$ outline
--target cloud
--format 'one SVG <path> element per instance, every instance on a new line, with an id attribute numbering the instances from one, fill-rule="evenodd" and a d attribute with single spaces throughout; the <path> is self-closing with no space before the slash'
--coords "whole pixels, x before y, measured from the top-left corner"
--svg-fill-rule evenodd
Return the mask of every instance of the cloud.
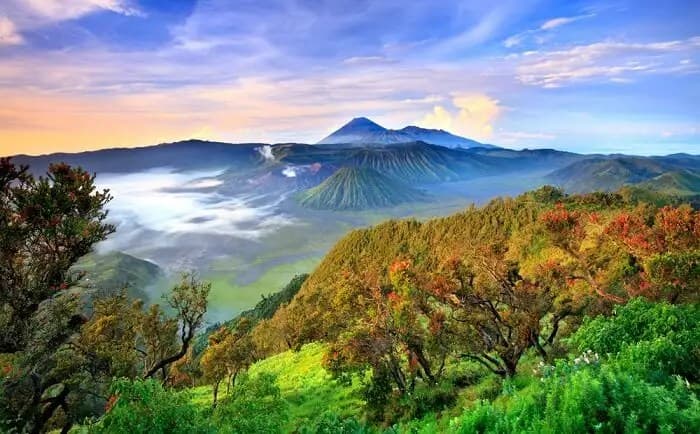
<path id="1" fill-rule="evenodd" d="M 565 25 L 584 19 L 593 17 L 596 15 L 592 13 L 591 14 L 587 14 L 568 17 L 559 17 L 547 20 L 537 28 L 525 30 L 525 31 L 512 35 L 503 41 L 503 45 L 507 48 L 511 48 L 522 44 L 529 40 L 533 40 L 538 43 L 541 43 L 545 40 L 544 35 L 550 31 Z"/>
<path id="2" fill-rule="evenodd" d="M 700 37 L 693 37 L 688 39 L 645 43 L 618 42 L 612 41 L 599 42 L 586 45 L 578 45 L 564 50 L 542 51 L 525 56 L 515 56 L 520 58 L 520 63 L 516 68 L 517 79 L 524 84 L 552 88 L 558 87 L 577 82 L 597 80 L 604 80 L 625 83 L 630 81 L 630 76 L 643 73 L 698 72 L 692 63 L 683 63 L 679 58 L 684 59 L 690 54 L 700 52 Z"/>
<path id="3" fill-rule="evenodd" d="M 100 10 L 104 10 L 128 16 L 142 16 L 143 12 L 136 7 L 128 0 L 21 0 L 23 4 L 34 13 L 53 21 L 59 21 L 77 18 Z"/>
<path id="4" fill-rule="evenodd" d="M 439 56 L 452 55 L 457 52 L 464 50 L 485 42 L 491 39 L 515 16 L 522 11 L 524 4 L 529 4 L 530 2 L 501 1 L 496 3 L 491 7 L 482 12 L 475 21 L 466 26 L 466 30 L 462 32 L 439 41 L 428 48 L 428 51 Z"/>
<path id="5" fill-rule="evenodd" d="M 384 56 L 354 56 L 343 60 L 343 63 L 347 65 L 371 65 L 382 64 L 393 63 L 396 62 Z"/>
<path id="6" fill-rule="evenodd" d="M 540 26 L 540 30 L 549 30 L 571 23 L 582 19 L 587 18 L 594 16 L 593 14 L 587 14 L 585 15 L 581 15 L 569 17 L 560 17 L 548 20 Z"/>
<path id="7" fill-rule="evenodd" d="M 14 23 L 6 17 L 0 15 L 0 46 L 7 45 L 17 45 L 22 44 L 24 40 L 21 35 L 18 31 Z"/>
<path id="8" fill-rule="evenodd" d="M 501 115 L 502 108 L 498 101 L 485 95 L 473 94 L 455 95 L 452 101 L 453 109 L 438 105 L 433 107 L 432 112 L 424 116 L 422 120 L 418 122 L 419 125 L 428 128 L 442 129 L 471 138 L 479 140 L 487 139 L 492 136 L 494 121 Z"/>

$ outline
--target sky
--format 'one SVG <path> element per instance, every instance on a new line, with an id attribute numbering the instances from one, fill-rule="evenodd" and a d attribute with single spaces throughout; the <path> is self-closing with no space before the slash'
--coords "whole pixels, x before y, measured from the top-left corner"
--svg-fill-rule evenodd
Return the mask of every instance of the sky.
<path id="1" fill-rule="evenodd" d="M 411 0 L 0 0 L 0 155 L 72 152 L 112 147 L 131 147 L 195 138 L 229 142 L 316 142 L 354 117 L 365 116 L 390 129 L 411 125 L 443 129 L 480 141 L 512 148 L 551 148 L 588 153 L 665 154 L 679 152 L 700 153 L 700 1 L 587 1 L 507 0 L 491 1 Z"/>

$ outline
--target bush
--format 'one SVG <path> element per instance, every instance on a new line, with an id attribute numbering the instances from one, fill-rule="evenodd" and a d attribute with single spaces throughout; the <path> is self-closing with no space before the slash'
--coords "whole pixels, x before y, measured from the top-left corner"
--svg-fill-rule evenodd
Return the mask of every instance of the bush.
<path id="1" fill-rule="evenodd" d="M 656 382 L 673 375 L 680 375 L 692 382 L 700 380 L 697 367 L 700 366 L 700 308 L 696 305 L 671 305 L 667 303 L 653 303 L 638 298 L 616 309 L 612 317 L 599 317 L 586 320 L 581 328 L 570 339 L 581 351 L 590 350 L 609 357 L 630 372 Z"/>
<path id="2" fill-rule="evenodd" d="M 343 418 L 332 412 L 325 412 L 311 425 L 301 427 L 298 432 L 301 434 L 367 434 L 371 432 L 368 428 L 354 418 Z"/>
<path id="3" fill-rule="evenodd" d="M 456 390 L 454 384 L 446 380 L 436 384 L 418 383 L 410 394 L 403 395 L 389 389 L 389 393 L 375 395 L 384 398 L 373 401 L 369 399 L 375 396 L 370 396 L 367 391 L 377 391 L 379 382 L 374 381 L 365 389 L 366 409 L 366 414 L 369 419 L 387 425 L 399 422 L 403 422 L 422 417 L 429 413 L 443 411 L 454 405 L 456 398 Z"/>
<path id="4" fill-rule="evenodd" d="M 89 428 L 91 432 L 102 433 L 147 433 L 151 434 L 186 433 L 208 433 L 213 431 L 207 422 L 190 402 L 188 396 L 182 392 L 174 392 L 165 390 L 160 383 L 154 380 L 141 380 L 133 381 L 126 379 L 119 379 L 114 382 L 111 387 L 112 396 L 107 403 L 105 415 L 99 423 Z"/>
<path id="5" fill-rule="evenodd" d="M 243 377 L 233 391 L 232 395 L 221 402 L 214 411 L 214 420 L 218 432 L 225 433 L 275 433 L 282 432 L 288 417 L 286 404 L 280 394 L 280 390 L 275 381 L 275 376 L 264 373 L 253 377 Z"/>
<path id="6" fill-rule="evenodd" d="M 700 404 L 683 382 L 677 381 L 670 388 L 653 385 L 618 370 L 612 366 L 577 366 L 566 364 L 556 368 L 542 383 L 517 393 L 504 405 L 482 402 L 454 423 L 456 430 L 465 433 L 508 433 L 512 432 L 535 433 L 568 433 L 589 432 L 622 433 L 663 432 L 671 433 L 700 432 Z"/>

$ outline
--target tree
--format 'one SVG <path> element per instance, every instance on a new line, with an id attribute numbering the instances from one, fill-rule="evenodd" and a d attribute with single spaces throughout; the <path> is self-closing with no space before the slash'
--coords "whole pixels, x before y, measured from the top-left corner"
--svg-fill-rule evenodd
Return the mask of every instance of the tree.
<path id="1" fill-rule="evenodd" d="M 251 321 L 244 317 L 239 322 L 233 330 L 224 325 L 209 337 L 209 345 L 203 354 L 200 363 L 207 379 L 213 382 L 213 407 L 217 406 L 219 388 L 222 381 L 226 378 L 227 394 L 229 396 L 229 388 L 235 385 L 236 379 L 240 372 L 248 368 L 255 360 L 255 347 L 250 333 L 251 327 Z"/>
<path id="2" fill-rule="evenodd" d="M 450 324 L 450 332 L 457 341 L 456 347 L 462 356 L 476 361 L 500 376 L 514 376 L 521 357 L 528 348 L 535 348 L 543 358 L 548 358 L 547 347 L 553 344 L 558 332 L 561 321 L 580 310 L 580 306 L 571 299 L 561 278 L 560 270 L 554 262 L 546 261 L 535 266 L 525 275 L 521 269 L 521 263 L 515 259 L 505 243 L 496 241 L 488 245 L 482 246 L 464 257 L 448 260 L 433 274 L 431 283 L 426 288 L 436 301 L 445 307 Z"/>
<path id="3" fill-rule="evenodd" d="M 73 292 L 78 276 L 71 274 L 70 267 L 81 257 L 90 252 L 94 244 L 104 239 L 114 231 L 114 226 L 106 223 L 107 211 L 103 208 L 112 199 L 107 190 L 98 191 L 94 184 L 95 177 L 79 168 L 72 168 L 65 164 L 51 164 L 46 176 L 36 179 L 28 171 L 28 167 L 18 167 L 6 158 L 1 158 L 0 163 L 0 284 L 0 351 L 12 360 L 12 374 L 2 382 L 3 404 L 19 417 L 11 423 L 13 428 L 30 432 L 40 432 L 58 408 L 66 409 L 71 387 L 61 376 L 62 348 L 86 320 L 81 313 L 81 304 L 77 294 Z"/>
<path id="4" fill-rule="evenodd" d="M 597 214 L 568 210 L 564 205 L 560 204 L 552 210 L 543 213 L 540 220 L 550 242 L 566 256 L 559 262 L 570 280 L 583 282 L 587 289 L 608 303 L 615 304 L 623 303 L 636 296 L 643 296 L 655 300 L 667 300 L 671 302 L 697 301 L 700 289 L 700 213 L 687 206 L 661 208 L 657 210 L 641 207 L 631 211 L 618 211 L 606 218 Z"/>
<path id="5" fill-rule="evenodd" d="M 399 260 L 393 263 L 389 270 L 390 284 L 385 286 L 379 285 L 376 277 L 368 276 L 359 277 L 349 273 L 345 275 L 344 290 L 337 291 L 335 304 L 351 306 L 365 314 L 347 326 L 347 331 L 339 336 L 331 347 L 326 359 L 327 366 L 337 373 L 372 368 L 374 391 L 379 390 L 378 386 L 390 381 L 401 395 L 410 394 L 415 388 L 417 381 L 432 385 L 437 384 L 450 348 L 445 340 L 444 313 L 429 303 L 424 292 L 420 290 L 419 277 L 411 269 L 411 261 Z"/>
<path id="6" fill-rule="evenodd" d="M 65 164 L 53 164 L 49 167 L 47 176 L 36 179 L 28 173 L 28 167 L 17 167 L 7 158 L 1 158 L 0 163 L 0 255 L 0 325 L 4 332 L 0 337 L 0 353 L 15 353 L 24 349 L 32 331 L 36 326 L 33 322 L 34 316 L 42 307 L 42 303 L 54 299 L 57 294 L 73 286 L 77 277 L 70 274 L 69 269 L 79 258 L 90 252 L 94 244 L 104 239 L 114 231 L 114 226 L 104 223 L 108 213 L 103 207 L 112 199 L 107 190 L 97 191 L 94 185 L 95 176 L 91 175 L 79 168 L 72 168 Z M 80 321 L 76 317 L 73 326 L 78 326 Z"/>
<path id="7" fill-rule="evenodd" d="M 170 295 L 166 296 L 166 300 L 170 306 L 176 313 L 175 320 L 179 327 L 178 337 L 180 342 L 179 347 L 175 351 L 172 347 L 164 350 L 161 346 L 156 347 L 162 352 L 162 356 L 147 366 L 144 378 L 154 377 L 159 371 L 163 370 L 163 381 L 167 379 L 166 367 L 185 356 L 191 344 L 196 332 L 202 325 L 207 308 L 209 294 L 211 287 L 211 283 L 198 281 L 195 275 L 191 273 L 187 273 L 182 276 L 180 283 L 173 288 Z M 154 332 L 144 334 L 148 343 L 148 338 L 156 338 L 149 342 L 159 345 L 169 342 L 161 337 L 158 332 L 163 330 L 154 329 Z"/>

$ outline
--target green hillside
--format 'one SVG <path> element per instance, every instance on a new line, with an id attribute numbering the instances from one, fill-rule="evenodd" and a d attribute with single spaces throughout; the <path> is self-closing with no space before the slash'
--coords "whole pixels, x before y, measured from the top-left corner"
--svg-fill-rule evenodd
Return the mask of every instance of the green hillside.
<path id="1" fill-rule="evenodd" d="M 364 404 L 359 393 L 360 381 L 356 378 L 348 383 L 337 382 L 323 366 L 323 359 L 327 349 L 326 345 L 319 343 L 304 345 L 299 351 L 290 350 L 267 358 L 256 363 L 249 368 L 248 375 L 254 377 L 267 374 L 274 376 L 276 385 L 279 387 L 282 397 L 286 402 L 289 415 L 289 423 L 285 431 L 291 432 L 303 425 L 312 423 L 321 416 L 319 409 L 337 414 L 342 417 L 349 417 L 359 414 Z M 204 409 L 210 408 L 212 401 L 212 386 L 204 386 L 193 389 L 192 402 Z"/>
<path id="2" fill-rule="evenodd" d="M 319 185 L 300 194 L 299 201 L 304 206 L 316 209 L 345 210 L 354 210 L 394 206 L 403 203 L 424 200 L 425 194 L 373 169 L 353 167 L 342 167 Z"/>
<path id="3" fill-rule="evenodd" d="M 164 279 L 164 274 L 159 266 L 151 262 L 120 252 L 110 252 L 105 254 L 92 253 L 82 258 L 73 266 L 73 270 L 86 273 L 81 282 L 82 286 L 99 291 L 114 292 L 125 288 L 132 297 L 147 300 L 154 298 L 145 292 L 148 288 L 158 284 L 159 280 Z"/>
<path id="4" fill-rule="evenodd" d="M 653 191 L 665 194 L 681 196 L 687 196 L 700 195 L 700 172 L 691 170 L 685 170 L 681 171 L 675 171 L 662 174 L 640 184 L 639 187 Z"/>

